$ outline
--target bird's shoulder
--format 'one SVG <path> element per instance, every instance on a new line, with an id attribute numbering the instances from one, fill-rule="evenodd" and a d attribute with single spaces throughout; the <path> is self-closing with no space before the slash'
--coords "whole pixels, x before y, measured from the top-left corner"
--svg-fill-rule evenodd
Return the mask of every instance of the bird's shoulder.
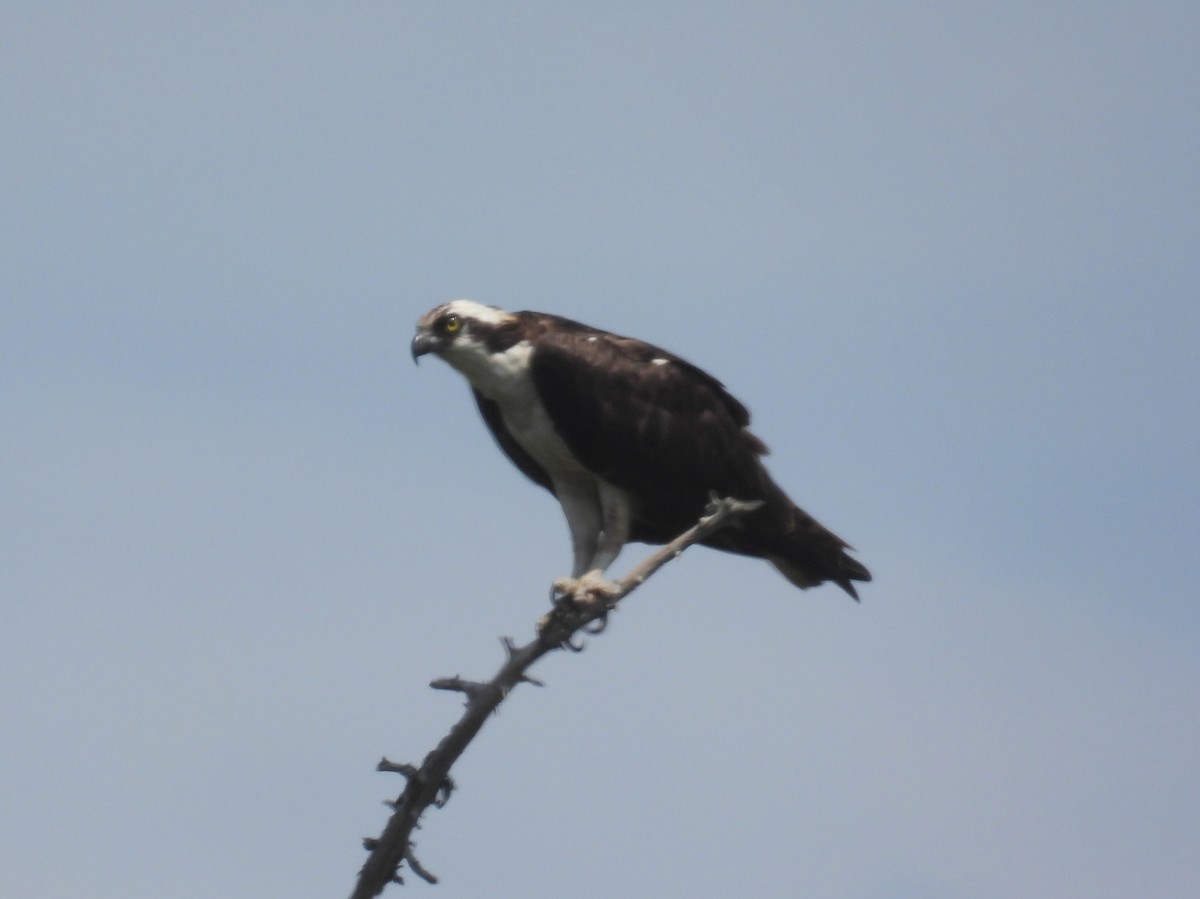
<path id="1" fill-rule="evenodd" d="M 672 397 L 689 405 L 702 401 L 717 405 L 736 427 L 746 427 L 750 418 L 747 408 L 730 394 L 720 380 L 703 369 L 678 355 L 646 341 L 613 333 L 549 313 L 521 313 L 528 318 L 522 329 L 533 345 L 534 376 L 579 389 L 586 384 L 591 391 L 611 392 L 623 395 L 653 393 L 658 404 L 669 404 Z"/>
<path id="2" fill-rule="evenodd" d="M 531 373 L 543 402 L 551 412 L 576 421 L 583 437 L 584 421 L 588 422 L 586 439 L 596 439 L 602 430 L 606 439 L 644 433 L 649 421 L 670 435 L 669 442 L 721 434 L 720 443 L 737 442 L 759 455 L 767 453 L 767 447 L 747 430 L 751 419 L 747 408 L 730 394 L 717 378 L 678 355 L 646 341 L 616 334 L 554 315 L 542 313 L 524 313 L 523 330 L 532 344 Z"/>

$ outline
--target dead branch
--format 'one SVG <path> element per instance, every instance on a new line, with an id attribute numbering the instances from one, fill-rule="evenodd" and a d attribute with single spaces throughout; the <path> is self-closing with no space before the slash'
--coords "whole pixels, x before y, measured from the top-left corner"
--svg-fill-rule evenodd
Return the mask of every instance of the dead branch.
<path id="1" fill-rule="evenodd" d="M 427 808 L 444 806 L 455 786 L 448 772 L 484 724 L 513 688 L 523 682 L 541 684 L 525 672 L 541 657 L 557 649 L 582 650 L 582 644 L 573 642 L 579 633 L 599 634 L 608 615 L 618 603 L 659 569 L 690 546 L 701 541 L 736 518 L 756 509 L 761 504 L 714 497 L 698 523 L 644 560 L 616 584 L 597 585 L 584 581 L 555 583 L 562 594 L 555 602 L 553 610 L 541 619 L 535 639 L 519 648 L 509 637 L 503 640 L 507 660 L 489 682 L 468 681 L 458 676 L 433 680 L 431 688 L 460 692 L 466 697 L 464 714 L 418 767 L 382 759 L 376 769 L 403 775 L 407 784 L 395 802 L 386 803 L 394 810 L 380 837 L 363 840 L 369 854 L 350 899 L 369 899 L 382 893 L 389 883 L 403 883 L 399 870 L 405 862 L 414 874 L 432 884 L 438 879 L 421 865 L 413 853 L 412 833 Z"/>

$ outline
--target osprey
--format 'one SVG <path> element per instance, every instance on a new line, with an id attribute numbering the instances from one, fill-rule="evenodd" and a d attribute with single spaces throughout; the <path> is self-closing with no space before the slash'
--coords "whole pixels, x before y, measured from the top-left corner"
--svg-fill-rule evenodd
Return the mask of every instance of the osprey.
<path id="1" fill-rule="evenodd" d="M 712 376 L 677 356 L 642 341 L 609 333 L 559 316 L 528 311 L 512 312 L 466 300 L 457 300 L 436 307 L 420 318 L 411 346 L 414 362 L 429 352 L 439 356 L 469 380 L 480 413 L 501 449 L 527 477 L 553 493 L 562 505 L 570 533 L 574 559 L 572 577 L 599 581 L 627 542 L 665 543 L 692 526 L 703 513 L 711 495 L 762 501 L 760 508 L 703 541 L 713 548 L 767 560 L 795 585 L 805 589 L 831 580 L 857 600 L 853 581 L 870 581 L 869 570 L 845 553 L 850 547 L 797 506 L 772 479 L 761 462 L 768 448 L 748 430 L 749 412 Z"/>

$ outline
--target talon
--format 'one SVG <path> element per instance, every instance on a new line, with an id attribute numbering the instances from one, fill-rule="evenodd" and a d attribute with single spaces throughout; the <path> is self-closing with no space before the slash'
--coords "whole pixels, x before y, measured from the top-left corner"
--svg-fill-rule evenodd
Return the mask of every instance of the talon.
<path id="1" fill-rule="evenodd" d="M 582 641 L 577 644 L 569 637 L 561 643 L 562 648 L 574 653 L 580 653 L 585 649 L 585 645 Z"/>
<path id="2" fill-rule="evenodd" d="M 609 613 L 614 609 L 621 594 L 620 586 L 605 580 L 602 572 L 597 569 L 576 578 L 559 578 L 553 581 L 550 592 L 553 609 L 538 622 L 538 633 L 543 633 L 555 623 L 570 632 L 577 630 L 589 635 L 601 634 L 607 627 Z M 582 651 L 583 643 L 576 643 L 568 639 L 559 645 L 574 652 Z M 593 619 L 587 624 L 582 623 L 588 619 Z"/>
<path id="3" fill-rule="evenodd" d="M 597 569 L 588 572 L 576 579 L 560 579 L 554 583 L 556 587 L 573 598 L 575 602 L 581 605 L 600 603 L 611 606 L 620 595 L 620 588 L 616 583 L 605 580 L 603 573 Z"/>
<path id="4" fill-rule="evenodd" d="M 559 578 L 552 581 L 550 592 L 550 600 L 555 609 L 569 608 L 576 603 L 580 587 L 580 580 L 569 578 Z"/>

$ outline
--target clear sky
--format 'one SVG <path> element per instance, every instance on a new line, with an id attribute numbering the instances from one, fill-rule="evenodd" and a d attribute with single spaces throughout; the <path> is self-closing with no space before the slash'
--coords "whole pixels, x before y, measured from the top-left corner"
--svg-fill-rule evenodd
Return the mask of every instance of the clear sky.
<path id="1" fill-rule="evenodd" d="M 425 686 L 435 676 L 488 677 L 501 661 L 500 635 L 526 640 L 570 554 L 558 506 L 500 457 L 458 377 L 434 358 L 414 369 L 406 349 L 418 314 L 453 296 L 559 313 L 659 343 L 715 373 L 751 408 L 774 474 L 800 504 L 855 545 L 876 577 L 858 606 L 832 587 L 800 594 L 765 564 L 696 548 L 649 582 L 582 655 L 550 658 L 535 671 L 548 687 L 516 691 L 457 768 L 460 791 L 419 832 L 419 856 L 444 882 L 407 891 L 440 897 L 811 896 L 826 899 L 1111 899 L 1194 896 L 1200 879 L 1200 616 L 1197 587 L 1200 432 L 1200 8 L 1193 2 L 837 3 L 3 3 L 0 18 L 0 878 L 5 894 L 112 899 L 346 895 L 400 780 L 371 770 L 381 755 L 418 761 L 459 714 L 458 699 Z"/>

